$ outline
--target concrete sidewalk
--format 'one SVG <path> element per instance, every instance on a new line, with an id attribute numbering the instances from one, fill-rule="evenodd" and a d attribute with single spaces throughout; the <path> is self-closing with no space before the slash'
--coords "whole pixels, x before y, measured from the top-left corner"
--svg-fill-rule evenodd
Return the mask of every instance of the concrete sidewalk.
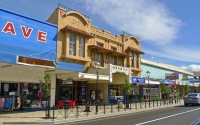
<path id="1" fill-rule="evenodd" d="M 91 112 L 87 113 L 88 112 L 79 111 L 79 112 L 78 119 L 76 115 L 76 114 L 68 111 L 68 117 L 65 119 L 63 114 L 60 114 L 59 111 L 55 111 L 55 115 L 59 115 L 54 120 L 53 122 L 53 119 L 46 119 L 44 118 L 45 114 L 45 111 L 29 112 L 16 112 L 1 113 L 0 116 L 0 123 L 3 124 L 9 125 L 10 124 L 17 123 L 22 125 L 23 124 L 30 124 L 28 125 L 35 124 L 58 124 L 67 123 L 79 121 L 95 119 L 97 118 L 110 117 L 120 115 L 124 115 L 132 113 L 135 113 L 160 109 L 172 107 L 180 105 L 183 105 L 183 101 L 180 101 L 182 102 L 176 104 L 160 105 L 157 106 L 157 104 L 153 106 L 152 104 L 150 108 L 149 108 L 147 104 L 145 109 L 143 106 L 141 109 L 137 103 L 137 107 L 138 106 L 136 110 L 136 105 L 131 105 L 133 106 L 131 110 L 129 109 L 124 110 L 124 109 L 113 108 L 112 113 L 111 112 L 108 108 L 106 112 L 104 115 L 104 111 L 101 109 L 97 115 L 95 112 Z M 94 108 L 96 107 L 92 107 L 90 108 Z M 63 111 L 62 113 L 64 113 Z"/>

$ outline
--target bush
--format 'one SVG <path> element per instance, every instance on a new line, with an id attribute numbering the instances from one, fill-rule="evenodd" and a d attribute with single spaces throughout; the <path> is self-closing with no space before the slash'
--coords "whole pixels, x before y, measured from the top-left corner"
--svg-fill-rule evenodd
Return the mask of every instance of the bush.
<path id="1" fill-rule="evenodd" d="M 152 96 L 151 101 L 159 101 L 162 100 L 158 97 L 153 97 Z"/>

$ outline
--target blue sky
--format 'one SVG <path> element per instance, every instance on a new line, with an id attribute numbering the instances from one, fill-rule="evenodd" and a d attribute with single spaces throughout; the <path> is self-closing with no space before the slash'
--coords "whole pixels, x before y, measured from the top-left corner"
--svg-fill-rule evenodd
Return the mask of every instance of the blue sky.
<path id="1" fill-rule="evenodd" d="M 92 20 L 92 24 L 96 26 L 100 29 L 109 31 L 116 35 L 120 35 L 124 31 L 133 35 L 137 37 L 141 40 L 141 48 L 145 53 L 142 58 L 153 61 L 165 63 L 177 66 L 185 69 L 189 71 L 200 71 L 200 59 L 198 56 L 200 53 L 199 45 L 200 37 L 199 33 L 200 29 L 200 18 L 199 14 L 200 10 L 200 0 L 194 0 L 190 1 L 186 0 L 0 0 L 0 7 L 9 10 L 34 18 L 39 20 L 46 21 L 51 14 L 58 5 L 59 3 L 73 9 L 78 11 L 88 16 Z"/>

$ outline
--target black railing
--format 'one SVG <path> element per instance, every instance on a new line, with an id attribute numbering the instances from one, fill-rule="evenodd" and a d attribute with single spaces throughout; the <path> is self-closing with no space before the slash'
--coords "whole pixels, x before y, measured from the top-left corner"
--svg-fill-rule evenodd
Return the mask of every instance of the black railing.
<path id="1" fill-rule="evenodd" d="M 98 103 L 94 105 L 91 105 L 87 103 L 84 105 L 75 104 L 77 105 L 75 106 L 71 106 L 67 105 L 59 106 L 58 105 L 54 106 L 51 109 L 49 114 L 52 114 L 50 118 L 55 119 L 64 119 L 77 118 L 85 116 L 94 115 L 102 115 L 108 113 L 115 113 L 125 111 L 137 110 L 141 109 L 156 108 L 154 107 L 164 106 L 180 103 L 180 98 L 178 102 L 176 99 L 170 99 L 172 100 L 166 99 L 165 100 L 161 100 L 151 101 L 150 102 L 151 107 L 149 107 L 149 101 L 143 100 L 145 101 L 133 102 L 130 101 L 126 103 L 122 103 L 122 101 L 117 101 L 117 103 L 106 104 L 104 103 L 100 104 Z M 98 114 L 96 111 L 96 105 L 98 105 Z"/>
<path id="2" fill-rule="evenodd" d="M 59 3 L 58 6 L 59 7 L 65 9 L 66 12 L 74 11 L 77 12 L 77 11 L 67 7 Z M 89 16 L 86 15 L 79 12 L 81 14 L 86 18 L 89 19 Z"/>

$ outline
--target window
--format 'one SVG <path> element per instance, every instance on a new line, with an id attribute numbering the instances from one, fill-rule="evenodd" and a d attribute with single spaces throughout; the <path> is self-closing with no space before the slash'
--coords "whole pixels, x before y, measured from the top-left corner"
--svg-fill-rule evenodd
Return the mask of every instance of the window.
<path id="1" fill-rule="evenodd" d="M 111 60 L 111 64 L 116 65 L 117 65 L 117 57 L 112 57 Z"/>
<path id="2" fill-rule="evenodd" d="M 74 34 L 70 34 L 69 48 L 69 54 L 71 55 L 75 55 L 75 51 L 76 43 L 75 35 Z"/>
<path id="3" fill-rule="evenodd" d="M 98 43 L 97 41 L 97 46 L 99 47 L 103 47 L 103 44 L 102 43 Z"/>
<path id="4" fill-rule="evenodd" d="M 139 58 L 138 54 L 135 54 L 136 61 L 135 59 L 136 63 L 134 64 L 136 64 L 136 68 L 139 68 Z"/>
<path id="5" fill-rule="evenodd" d="M 97 56 L 97 61 L 101 64 L 99 65 L 104 66 L 103 54 L 101 53 L 100 52 Z"/>
<path id="6" fill-rule="evenodd" d="M 84 51 L 85 53 L 84 48 L 84 38 L 83 37 L 79 37 L 79 56 L 84 57 Z"/>
<path id="7" fill-rule="evenodd" d="M 134 67 L 134 56 L 135 54 L 131 52 L 130 54 L 131 58 L 131 67 Z"/>
<path id="8" fill-rule="evenodd" d="M 117 51 L 118 50 L 114 47 L 111 47 L 112 52 L 113 51 Z"/>

